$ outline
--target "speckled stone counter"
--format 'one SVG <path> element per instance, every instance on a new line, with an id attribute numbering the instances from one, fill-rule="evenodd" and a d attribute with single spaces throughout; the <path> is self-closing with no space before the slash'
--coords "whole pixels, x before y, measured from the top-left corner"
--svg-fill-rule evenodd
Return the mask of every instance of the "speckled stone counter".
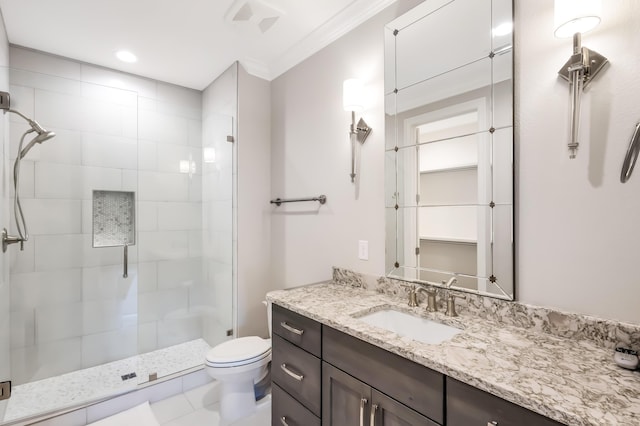
<path id="1" fill-rule="evenodd" d="M 336 283 L 334 273 L 334 281 L 286 290 L 272 292 L 267 295 L 268 300 L 353 336 L 553 419 L 569 425 L 640 425 L 640 373 L 619 368 L 612 361 L 612 351 L 602 339 L 574 338 L 563 337 L 534 328 L 528 328 L 484 318 L 461 304 L 458 318 L 447 318 L 442 312 L 428 313 L 423 307 L 409 308 L 406 303 L 406 296 L 399 291 L 366 290 L 366 285 L 353 286 Z M 415 314 L 460 328 L 464 331 L 445 342 L 435 345 L 422 343 L 370 325 L 358 320 L 359 316 L 388 307 Z M 625 333 L 628 339 L 630 333 L 635 336 L 635 329 Z"/>

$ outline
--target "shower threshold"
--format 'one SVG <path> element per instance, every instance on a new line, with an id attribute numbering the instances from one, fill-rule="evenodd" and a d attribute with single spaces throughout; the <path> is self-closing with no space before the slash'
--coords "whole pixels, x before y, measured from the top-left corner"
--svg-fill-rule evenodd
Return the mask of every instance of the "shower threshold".
<path id="1" fill-rule="evenodd" d="M 113 362 L 41 380 L 14 386 L 2 422 L 7 423 L 81 406 L 134 390 L 141 384 L 147 383 L 154 374 L 161 378 L 201 366 L 210 347 L 202 338 Z"/>

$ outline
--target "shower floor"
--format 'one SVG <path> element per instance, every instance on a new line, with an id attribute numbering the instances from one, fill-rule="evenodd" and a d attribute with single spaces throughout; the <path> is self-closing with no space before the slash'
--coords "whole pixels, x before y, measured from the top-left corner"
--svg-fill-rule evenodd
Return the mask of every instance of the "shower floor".
<path id="1" fill-rule="evenodd" d="M 28 418 L 48 412 L 53 412 L 95 401 L 133 390 L 140 384 L 148 383 L 150 374 L 157 373 L 157 377 L 161 378 L 202 365 L 203 361 L 210 346 L 201 338 L 192 341 L 136 356 L 54 377 L 12 387 L 12 395 L 8 402 L 3 422 L 9 422 Z M 124 381 L 121 376 L 135 373 L 136 377 Z"/>

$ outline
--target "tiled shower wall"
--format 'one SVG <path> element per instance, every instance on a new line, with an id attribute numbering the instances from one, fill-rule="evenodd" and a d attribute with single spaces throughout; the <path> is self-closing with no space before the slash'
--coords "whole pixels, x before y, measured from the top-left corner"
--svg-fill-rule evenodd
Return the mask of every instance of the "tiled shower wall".
<path id="1" fill-rule="evenodd" d="M 11 356 L 12 378 L 17 384 L 67 372 L 202 337 L 204 324 L 208 322 L 211 310 L 203 306 L 209 293 L 203 278 L 202 242 L 202 96 L 200 92 L 19 48 L 11 48 L 11 94 L 14 107 L 57 133 L 56 137 L 34 148 L 22 162 L 21 195 L 31 236 L 23 251 L 11 246 Z M 130 261 L 129 278 L 122 278 L 122 248 L 92 248 L 91 195 L 93 189 L 137 191 L 137 244 L 129 249 Z M 26 129 L 24 121 L 11 117 L 11 158 L 15 158 L 19 137 Z"/>
<path id="2" fill-rule="evenodd" d="M 9 257 L 4 255 L 0 261 L 0 380 L 4 381 L 10 379 L 10 304 Z M 8 117 L 3 117 L 0 121 L 0 154 L 2 169 L 2 184 L 0 188 L 0 195 L 2 202 L 0 209 L 0 223 L 5 226 L 9 220 L 9 188 L 7 179 L 9 175 L 9 148 L 7 143 L 9 136 L 9 126 Z M 0 13 L 0 90 L 9 91 L 9 75 L 8 71 L 9 59 L 9 47 L 3 19 Z M 0 401 L 0 418 L 3 418 L 8 401 Z"/>

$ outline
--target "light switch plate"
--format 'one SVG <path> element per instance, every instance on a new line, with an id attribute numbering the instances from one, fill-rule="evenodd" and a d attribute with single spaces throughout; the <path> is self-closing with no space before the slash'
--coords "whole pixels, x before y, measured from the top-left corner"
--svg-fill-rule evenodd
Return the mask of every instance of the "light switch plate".
<path id="1" fill-rule="evenodd" d="M 360 260 L 368 260 L 368 241 L 366 240 L 359 240 L 358 245 L 358 256 Z"/>

